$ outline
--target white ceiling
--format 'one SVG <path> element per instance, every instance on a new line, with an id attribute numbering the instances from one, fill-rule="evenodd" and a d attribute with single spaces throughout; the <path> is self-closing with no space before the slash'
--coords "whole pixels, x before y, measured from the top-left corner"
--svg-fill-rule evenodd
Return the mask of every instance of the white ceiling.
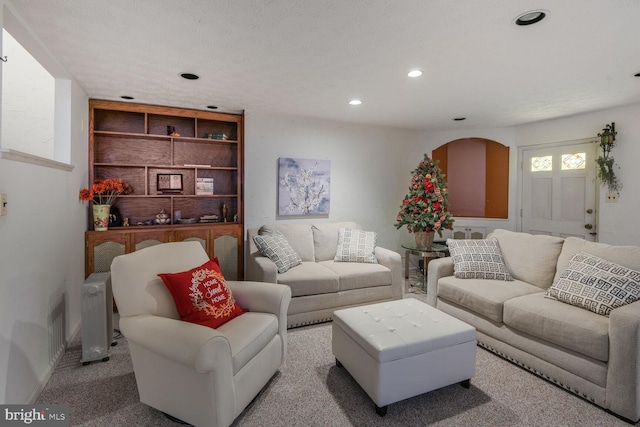
<path id="1" fill-rule="evenodd" d="M 412 129 L 443 129 L 511 126 L 640 102 L 640 55 L 640 0 L 399 0 L 9 0 L 13 7 L 91 98 L 118 100 L 121 95 L 134 96 L 135 102 L 203 109 L 214 104 L 224 111 L 257 110 Z M 526 28 L 513 25 L 517 15 L 536 8 L 550 11 L 546 19 Z M 198 81 L 188 81 L 177 76 L 183 71 L 199 74 Z M 424 76 L 411 80 L 406 73 L 418 67 Z M 349 99 L 361 98 L 362 106 L 349 106 Z M 462 115 L 467 121 L 451 121 Z"/>

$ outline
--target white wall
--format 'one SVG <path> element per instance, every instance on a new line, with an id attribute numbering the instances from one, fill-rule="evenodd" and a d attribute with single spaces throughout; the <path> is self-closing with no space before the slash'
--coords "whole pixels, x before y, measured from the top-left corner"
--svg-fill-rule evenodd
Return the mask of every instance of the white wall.
<path id="1" fill-rule="evenodd" d="M 313 217 L 313 221 L 357 220 L 365 227 L 379 233 L 380 245 L 400 251 L 400 244 L 412 240 L 412 236 L 402 229 L 397 231 L 393 226 L 403 196 L 407 193 L 411 171 L 417 166 L 423 155 L 443 144 L 460 138 L 473 137 L 491 139 L 510 147 L 509 200 L 509 216 L 508 220 L 457 218 L 456 225 L 486 227 L 489 232 L 496 228 L 516 230 L 518 190 L 518 148 L 522 146 L 594 138 L 609 122 L 616 121 L 617 144 L 612 153 L 620 167 L 619 176 L 624 186 L 618 203 L 605 203 L 602 190 L 599 205 L 599 241 L 607 243 L 640 245 L 640 229 L 635 218 L 640 209 L 640 169 L 635 164 L 640 158 L 640 145 L 634 141 L 640 137 L 640 104 L 610 110 L 509 128 L 485 129 L 464 129 L 451 131 L 425 132 L 350 124 L 252 111 L 246 111 L 245 202 L 245 222 L 248 227 L 276 221 L 302 221 L 277 216 L 276 196 L 277 192 L 277 158 L 284 157 L 318 158 L 331 160 L 331 213 L 328 219 Z"/>
<path id="2" fill-rule="evenodd" d="M 393 226 L 401 203 L 410 181 L 410 171 L 416 167 L 423 155 L 417 150 L 422 144 L 423 133 L 407 130 L 361 125 L 299 117 L 278 115 L 260 111 L 248 110 L 245 115 L 245 227 L 256 227 L 266 223 L 289 222 L 355 221 L 361 223 L 364 229 L 378 232 L 379 246 L 398 250 L 401 241 L 408 233 Z M 281 157 L 331 160 L 330 211 L 329 217 L 277 217 L 278 161 Z"/>
<path id="3" fill-rule="evenodd" d="M 599 213 L 598 240 L 605 243 L 618 244 L 640 245 L 640 225 L 637 219 L 640 208 L 640 153 L 640 103 L 629 106 L 527 125 L 516 128 L 515 142 L 519 146 L 591 138 L 597 141 L 597 135 L 608 123 L 615 122 L 617 134 L 615 148 L 610 152 L 619 168 L 616 173 L 623 185 L 618 203 L 605 203 L 606 187 L 601 189 L 598 209 Z"/>
<path id="4" fill-rule="evenodd" d="M 88 132 L 88 98 L 77 84 L 70 82 L 70 132 L 62 129 L 71 141 L 60 141 L 63 146 L 71 145 L 70 163 L 75 166 L 72 172 L 8 160 L 0 158 L 0 193 L 7 194 L 8 214 L 0 218 L 0 403 L 26 403 L 34 400 L 51 372 L 53 355 L 50 347 L 56 336 L 55 318 L 62 318 L 62 340 L 68 340 L 80 325 L 80 287 L 84 279 L 84 234 L 87 224 L 87 208 L 78 201 L 78 191 L 87 184 Z"/>
<path id="5" fill-rule="evenodd" d="M 509 188 L 508 219 L 455 218 L 454 226 L 460 226 L 481 227 L 486 228 L 488 233 L 497 228 L 511 230 L 515 230 L 516 226 L 517 194 L 517 161 L 518 152 L 515 142 L 515 134 L 513 128 L 499 128 L 497 129 L 463 129 L 450 131 L 426 132 L 426 144 L 423 151 L 430 153 L 435 149 L 451 141 L 463 138 L 483 138 L 492 140 L 502 144 L 510 148 L 509 153 Z"/>

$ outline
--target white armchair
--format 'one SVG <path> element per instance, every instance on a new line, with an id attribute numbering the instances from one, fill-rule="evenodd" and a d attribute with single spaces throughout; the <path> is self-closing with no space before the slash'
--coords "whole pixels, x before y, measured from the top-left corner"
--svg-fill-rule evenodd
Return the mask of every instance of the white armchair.
<path id="1" fill-rule="evenodd" d="M 289 286 L 256 282 L 227 281 L 238 304 L 249 311 L 229 321 L 216 329 L 181 321 L 171 294 L 157 274 L 182 272 L 201 265 L 209 259 L 199 242 L 176 242 L 162 244 L 116 257 L 111 266 L 113 292 L 120 316 L 120 330 L 128 341 L 141 402 L 195 426 L 228 426 L 246 407 L 276 372 L 284 361 L 287 348 L 287 312 L 291 296 Z"/>

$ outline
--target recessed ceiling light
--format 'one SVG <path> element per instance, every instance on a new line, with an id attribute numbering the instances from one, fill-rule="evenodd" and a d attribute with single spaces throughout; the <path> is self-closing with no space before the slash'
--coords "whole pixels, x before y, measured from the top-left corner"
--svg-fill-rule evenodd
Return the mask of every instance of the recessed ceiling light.
<path id="1" fill-rule="evenodd" d="M 532 10 L 534 11 L 529 11 L 517 16 L 515 20 L 515 24 L 519 26 L 526 26 L 534 24 L 544 19 L 549 12 L 545 10 Z"/>
<path id="2" fill-rule="evenodd" d="M 466 120 L 466 117 L 457 117 L 452 119 L 455 121 L 462 121 Z"/>
<path id="3" fill-rule="evenodd" d="M 125 95 L 120 97 L 123 99 L 128 100 L 132 100 L 135 99 L 131 96 L 128 96 Z"/>
<path id="4" fill-rule="evenodd" d="M 216 109 L 219 107 L 212 105 L 208 105 L 207 108 L 210 109 Z"/>
<path id="5" fill-rule="evenodd" d="M 199 76 L 195 74 L 191 73 L 181 73 L 180 76 L 185 79 L 190 80 L 195 80 L 199 79 Z"/>
<path id="6" fill-rule="evenodd" d="M 349 103 L 351 105 L 358 105 L 362 104 L 362 101 L 357 99 L 352 99 L 354 100 L 350 100 Z"/>
<path id="7" fill-rule="evenodd" d="M 409 77 L 418 77 L 422 75 L 423 74 L 422 71 L 418 70 L 411 70 L 408 74 Z"/>

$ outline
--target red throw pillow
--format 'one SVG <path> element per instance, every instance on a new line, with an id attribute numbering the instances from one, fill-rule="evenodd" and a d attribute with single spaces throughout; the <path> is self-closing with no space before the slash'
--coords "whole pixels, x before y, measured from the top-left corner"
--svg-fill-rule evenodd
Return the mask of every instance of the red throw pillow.
<path id="1" fill-rule="evenodd" d="M 240 315 L 247 311 L 236 303 L 231 291 L 226 285 L 218 263 L 218 259 L 214 258 L 201 266 L 184 272 L 174 273 L 158 274 L 173 296 L 181 320 L 215 328 Z"/>

